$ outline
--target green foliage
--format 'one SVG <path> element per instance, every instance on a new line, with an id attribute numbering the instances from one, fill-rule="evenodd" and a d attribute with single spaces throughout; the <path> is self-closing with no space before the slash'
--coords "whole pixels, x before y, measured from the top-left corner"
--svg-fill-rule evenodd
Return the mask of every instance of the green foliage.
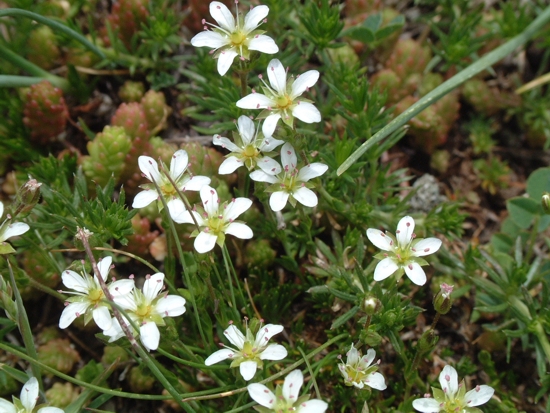
<path id="1" fill-rule="evenodd" d="M 338 46 L 330 43 L 339 36 L 344 25 L 340 20 L 340 12 L 339 7 L 335 4 L 331 4 L 331 0 L 317 0 L 313 1 L 309 1 L 299 16 L 300 20 L 307 32 L 307 40 L 320 49 L 324 49 L 328 47 L 336 47 Z"/>
<path id="2" fill-rule="evenodd" d="M 404 16 L 400 15 L 391 20 L 390 22 L 382 27 L 382 13 L 376 13 L 368 16 L 361 24 L 345 30 L 341 33 L 341 36 L 348 36 L 353 39 L 357 40 L 369 45 L 379 43 L 386 38 L 403 28 L 405 21 Z"/>

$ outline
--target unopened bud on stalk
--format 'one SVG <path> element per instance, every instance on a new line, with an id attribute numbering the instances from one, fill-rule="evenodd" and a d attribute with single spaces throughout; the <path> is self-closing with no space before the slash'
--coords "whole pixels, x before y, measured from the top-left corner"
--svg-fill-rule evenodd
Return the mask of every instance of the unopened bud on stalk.
<path id="1" fill-rule="evenodd" d="M 362 330 L 360 334 L 360 340 L 364 343 L 370 347 L 375 347 L 379 345 L 382 341 L 382 336 L 376 332 L 372 330 Z"/>
<path id="2" fill-rule="evenodd" d="M 363 300 L 361 304 L 362 309 L 367 315 L 371 316 L 375 314 L 379 309 L 381 305 L 380 301 L 376 298 L 372 296 L 366 296 Z"/>
<path id="3" fill-rule="evenodd" d="M 435 334 L 435 332 L 432 328 L 423 333 L 418 342 L 417 346 L 419 354 L 424 354 L 428 353 L 435 348 L 435 346 L 440 338 Z"/>
<path id="4" fill-rule="evenodd" d="M 0 308 L 4 309 L 7 317 L 12 321 L 15 322 L 17 321 L 17 309 L 15 301 L 12 299 L 13 293 L 12 287 L 9 283 L 5 281 L 3 277 L 0 274 Z"/>
<path id="5" fill-rule="evenodd" d="M 19 188 L 17 195 L 17 199 L 21 205 L 18 205 L 17 209 L 19 213 L 27 213 L 31 211 L 38 202 L 40 198 L 40 186 L 43 185 L 35 179 L 30 178 L 24 185 Z"/>
<path id="6" fill-rule="evenodd" d="M 91 248 L 102 246 L 100 239 L 92 232 L 85 228 L 83 228 L 81 232 L 78 228 L 74 238 L 74 242 L 75 248 L 81 251 L 85 250 L 83 241 L 83 237 L 85 237 L 87 241 Z"/>
<path id="7" fill-rule="evenodd" d="M 444 314 L 448 313 L 452 306 L 451 295 L 453 290 L 453 286 L 451 286 L 443 282 L 440 287 L 440 291 L 436 295 L 433 300 L 434 307 L 436 311 L 440 314 Z"/>
<path id="8" fill-rule="evenodd" d="M 541 203 L 542 203 L 542 207 L 544 211 L 546 214 L 550 214 L 550 193 L 546 192 L 544 194 L 543 192 Z"/>

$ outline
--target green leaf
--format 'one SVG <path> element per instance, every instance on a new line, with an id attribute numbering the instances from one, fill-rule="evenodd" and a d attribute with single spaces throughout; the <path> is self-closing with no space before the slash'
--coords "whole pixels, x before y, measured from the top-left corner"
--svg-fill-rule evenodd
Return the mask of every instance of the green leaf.
<path id="1" fill-rule="evenodd" d="M 0 255 L 11 254 L 16 252 L 10 244 L 6 242 L 2 242 L 4 243 L 0 243 Z"/>
<path id="2" fill-rule="evenodd" d="M 518 197 L 507 200 L 507 208 L 510 214 L 510 217 L 516 225 L 523 229 L 529 228 L 532 222 L 536 215 L 539 215 L 540 209 L 539 203 L 532 198 Z"/>
<path id="3" fill-rule="evenodd" d="M 332 330 L 337 328 L 341 326 L 354 316 L 360 310 L 359 306 L 354 306 L 348 311 L 344 314 L 336 319 L 333 323 L 330 328 Z"/>
<path id="4" fill-rule="evenodd" d="M 527 181 L 527 192 L 532 199 L 536 200 L 540 200 L 544 192 L 550 192 L 550 168 L 546 167 L 544 168 L 540 168 L 534 171 L 529 177 Z"/>
<path id="5" fill-rule="evenodd" d="M 350 29 L 343 34 L 361 42 L 366 44 L 371 43 L 375 41 L 375 34 L 369 29 L 365 27 L 358 26 Z"/>
<path id="6" fill-rule="evenodd" d="M 381 22 L 382 22 L 382 17 L 380 13 L 376 13 L 367 17 L 362 24 L 362 26 L 368 29 L 372 32 L 375 33 L 379 30 Z"/>

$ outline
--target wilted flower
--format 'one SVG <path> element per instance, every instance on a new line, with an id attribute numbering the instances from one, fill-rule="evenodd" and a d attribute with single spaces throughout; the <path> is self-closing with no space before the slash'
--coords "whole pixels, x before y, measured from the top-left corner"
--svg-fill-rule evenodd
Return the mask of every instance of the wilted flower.
<path id="1" fill-rule="evenodd" d="M 218 135 L 213 135 L 213 144 L 223 147 L 231 151 L 219 168 L 219 174 L 230 174 L 244 164 L 250 172 L 256 165 L 260 163 L 266 168 L 270 169 L 278 167 L 280 172 L 280 165 L 274 160 L 266 154 L 285 142 L 272 138 L 274 137 L 265 138 L 257 132 L 251 119 L 245 116 L 240 116 L 238 120 L 238 134 L 234 135 L 235 144 L 225 137 Z"/>
<path id="2" fill-rule="evenodd" d="M 282 345 L 276 344 L 267 344 L 271 337 L 283 331 L 284 327 L 281 325 L 268 324 L 260 327 L 255 339 L 249 327 L 246 328 L 246 336 L 244 336 L 238 328 L 232 324 L 223 332 L 227 338 L 237 349 L 222 345 L 226 348 L 217 351 L 208 357 L 205 361 L 205 365 L 209 366 L 226 359 L 232 359 L 231 367 L 239 367 L 242 377 L 247 381 L 253 378 L 257 369 L 263 369 L 263 360 L 281 360 L 287 356 L 287 350 Z"/>
<path id="3" fill-rule="evenodd" d="M 62 291 L 62 292 L 75 295 L 67 299 L 67 305 L 61 315 L 58 328 L 65 329 L 78 317 L 84 314 L 84 323 L 86 324 L 93 318 L 95 322 L 101 330 L 110 329 L 111 323 L 110 305 L 107 301 L 99 281 L 95 275 L 93 277 L 84 273 L 81 275 L 71 270 L 65 270 L 62 274 L 62 281 L 65 286 L 76 291 L 72 292 Z M 133 280 L 126 279 L 114 281 L 108 284 L 107 287 L 113 298 L 127 294 L 131 291 L 134 285 Z M 112 263 L 112 257 L 106 257 L 99 261 L 97 265 L 101 276 L 104 281 L 106 280 Z"/>
<path id="4" fill-rule="evenodd" d="M 315 207 L 318 203 L 317 195 L 311 190 L 314 186 L 308 183 L 308 181 L 325 173 L 328 169 L 327 165 L 320 163 L 314 163 L 307 165 L 300 169 L 297 168 L 297 157 L 294 149 L 289 143 L 285 143 L 281 150 L 281 159 L 283 168 L 271 169 L 265 168 L 263 164 L 259 164 L 262 170 L 258 170 L 254 171 L 250 174 L 250 178 L 256 181 L 269 183 L 273 184 L 266 189 L 267 192 L 272 192 L 269 203 L 272 211 L 281 211 L 289 200 L 294 208 L 297 201 L 308 207 Z"/>
<path id="5" fill-rule="evenodd" d="M 0 225 L 0 254 L 6 254 L 11 253 L 16 251 L 9 245 L 5 241 L 9 238 L 20 235 L 28 231 L 31 228 L 25 223 L 11 223 L 11 218 L 8 214 L 8 217 Z M 3 215 L 4 211 L 4 205 L 0 200 L 0 219 Z"/>
<path id="6" fill-rule="evenodd" d="M 217 68 L 220 75 L 225 75 L 232 63 L 235 57 L 239 55 L 243 59 L 250 60 L 250 51 L 257 51 L 268 54 L 278 53 L 279 49 L 271 37 L 262 34 L 265 32 L 257 29 L 268 13 L 270 9 L 264 5 L 255 6 L 243 19 L 237 8 L 237 18 L 235 19 L 227 7 L 222 3 L 215 1 L 210 4 L 210 14 L 217 22 L 218 26 L 208 23 L 203 18 L 203 23 L 214 27 L 213 31 L 208 31 L 205 25 L 205 31 L 197 34 L 191 40 L 191 44 L 196 47 L 209 47 L 214 49 L 218 62 Z"/>
<path id="7" fill-rule="evenodd" d="M 387 387 L 383 375 L 377 372 L 378 368 L 377 364 L 371 365 L 374 360 L 376 353 L 374 349 L 369 349 L 366 355 L 362 356 L 361 352 L 356 349 L 353 342 L 350 349 L 347 353 L 347 358 L 346 363 L 342 363 L 338 366 L 340 371 L 344 377 L 345 384 L 349 386 L 354 386 L 360 389 L 364 388 L 365 385 L 378 390 L 385 390 Z"/>
<path id="8" fill-rule="evenodd" d="M 141 342 L 147 350 L 157 350 L 160 340 L 160 332 L 157 326 L 165 326 L 164 317 L 175 317 L 183 314 L 186 310 L 185 306 L 186 300 L 182 297 L 178 295 L 170 295 L 161 292 L 164 288 L 164 273 L 157 273 L 152 275 L 147 276 L 142 290 L 134 288 L 130 294 L 123 296 L 115 297 L 115 301 L 139 327 L 139 334 Z M 118 321 L 114 317 L 111 328 L 102 332 L 106 335 L 110 337 L 110 343 L 125 335 Z M 131 330 L 130 323 L 127 324 Z"/>
<path id="9" fill-rule="evenodd" d="M 13 396 L 13 404 L 0 397 L 0 412 L 5 413 L 33 413 L 39 396 L 39 385 L 36 378 L 33 377 L 27 381 L 21 391 L 19 399 Z M 62 409 L 55 407 L 42 407 L 38 409 L 37 413 L 63 413 Z"/>
<path id="10" fill-rule="evenodd" d="M 426 275 L 421 266 L 428 265 L 428 262 L 421 258 L 419 258 L 436 252 L 442 244 L 441 240 L 436 238 L 416 239 L 414 232 L 415 223 L 413 217 L 406 216 L 399 221 L 397 228 L 396 236 L 387 232 L 385 233 L 377 229 L 369 228 L 366 235 L 373 244 L 385 252 L 375 255 L 375 258 L 382 260 L 376 265 L 374 276 L 374 281 L 381 281 L 397 272 L 399 276 L 405 273 L 414 284 L 423 286 L 426 282 Z"/>
<path id="11" fill-rule="evenodd" d="M 475 407 L 488 402 L 494 394 L 494 389 L 486 385 L 477 386 L 472 390 L 466 392 L 464 380 L 459 384 L 456 370 L 452 367 L 448 365 L 440 372 L 439 379 L 442 389 L 432 388 L 434 398 L 427 397 L 414 400 L 412 404 L 414 409 L 424 413 L 435 413 L 439 412 L 456 413 L 481 413 L 481 410 Z"/>
<path id="12" fill-rule="evenodd" d="M 191 234 L 196 237 L 194 244 L 195 249 L 200 253 L 205 253 L 213 249 L 216 243 L 221 247 L 223 246 L 226 233 L 242 239 L 248 239 L 252 238 L 253 234 L 252 230 L 246 224 L 234 220 L 252 205 L 252 201 L 247 198 L 235 198 L 230 202 L 224 202 L 221 206 L 216 190 L 208 186 L 204 186 L 200 192 L 200 196 L 203 203 L 204 211 L 202 215 L 195 211 L 179 210 L 173 218 L 176 223 L 194 223 L 192 213 L 201 231 L 196 230 Z"/>
<path id="13" fill-rule="evenodd" d="M 249 384 L 247 387 L 250 397 L 262 406 L 253 406 L 258 412 L 276 412 L 319 413 L 325 412 L 328 407 L 327 403 L 318 399 L 309 400 L 309 395 L 299 396 L 300 390 L 303 384 L 303 373 L 299 370 L 294 370 L 286 376 L 282 388 L 279 384 L 276 389 L 275 394 L 263 384 L 255 383 Z"/>
<path id="14" fill-rule="evenodd" d="M 275 130 L 278 121 L 281 117 L 288 126 L 293 127 L 295 117 L 307 123 L 315 123 L 321 121 L 321 116 L 319 111 L 310 101 L 300 97 L 303 93 L 314 85 L 317 81 L 319 77 L 319 72 L 315 70 L 308 71 L 299 76 L 294 81 L 292 77 L 287 81 L 287 74 L 281 62 L 277 58 L 270 61 L 268 69 L 268 76 L 270 83 L 270 87 L 262 78 L 264 95 L 253 91 L 253 93 L 242 98 L 236 103 L 238 107 L 245 109 L 264 109 L 258 116 L 259 119 L 265 119 L 262 129 L 265 137 L 272 136 Z"/>
<path id="15" fill-rule="evenodd" d="M 157 163 L 153 158 L 146 156 L 139 156 L 138 161 L 139 167 L 145 177 L 156 184 L 160 191 L 160 195 L 157 191 L 155 184 L 147 184 L 139 186 L 145 190 L 138 193 L 134 199 L 132 206 L 134 208 L 142 208 L 159 199 L 159 196 L 163 196 L 166 200 L 167 206 L 171 217 L 173 218 L 175 210 L 180 211 L 185 209 L 183 202 L 179 197 L 177 190 L 184 192 L 185 190 L 198 191 L 205 185 L 210 184 L 210 178 L 203 176 L 192 176 L 186 172 L 188 165 L 188 153 L 184 150 L 178 150 L 173 155 L 170 166 L 169 175 L 173 182 L 175 183 L 175 187 L 165 173 L 160 171 Z M 162 209 L 161 205 L 158 209 Z"/>

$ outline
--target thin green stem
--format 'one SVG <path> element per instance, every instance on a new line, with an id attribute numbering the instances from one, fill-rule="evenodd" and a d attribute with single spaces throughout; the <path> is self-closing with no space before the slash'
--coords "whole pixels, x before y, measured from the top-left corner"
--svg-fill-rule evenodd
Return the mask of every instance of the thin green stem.
<path id="1" fill-rule="evenodd" d="M 232 306 L 236 316 L 238 318 L 240 317 L 240 313 L 237 306 L 233 285 L 231 273 L 229 266 L 228 259 L 226 255 L 226 248 L 225 243 L 222 249 L 222 253 L 224 261 L 224 265 L 226 270 L 227 278 L 227 282 L 229 286 Z"/>
<path id="2" fill-rule="evenodd" d="M 485 55 L 475 62 L 427 94 L 377 132 L 364 143 L 352 154 L 347 158 L 337 170 L 337 174 L 341 175 L 363 155 L 367 150 L 376 145 L 386 137 L 405 124 L 416 115 L 466 81 L 508 55 L 528 41 L 535 33 L 546 25 L 550 19 L 550 7 L 548 7 L 521 33 L 491 52 Z"/>
<path id="3" fill-rule="evenodd" d="M 317 398 L 321 400 L 321 395 L 316 381 L 315 378 L 314 373 L 308 359 L 307 358 L 302 348 L 298 346 L 298 349 L 303 358 L 311 377 L 312 382 L 315 389 Z"/>

